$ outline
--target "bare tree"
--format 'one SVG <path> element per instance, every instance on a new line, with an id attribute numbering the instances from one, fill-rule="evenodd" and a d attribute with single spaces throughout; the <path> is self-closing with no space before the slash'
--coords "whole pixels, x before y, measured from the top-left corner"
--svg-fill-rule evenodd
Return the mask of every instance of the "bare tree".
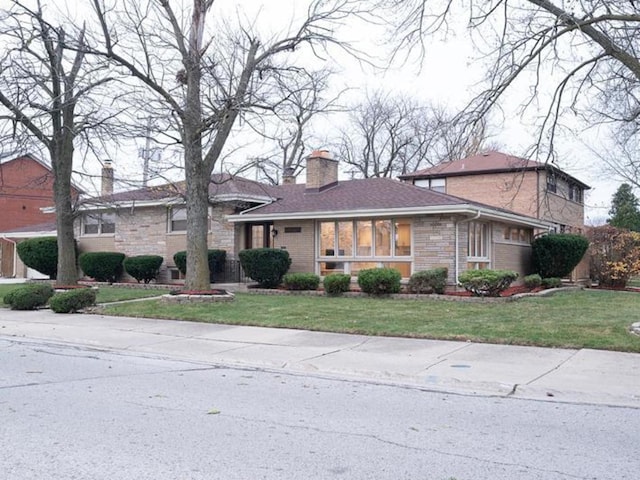
<path id="1" fill-rule="evenodd" d="M 494 107 L 522 79 L 529 81 L 529 87 L 522 97 L 522 109 L 533 105 L 542 107 L 545 112 L 539 122 L 538 147 L 544 146 L 552 157 L 556 134 L 561 119 L 568 115 L 581 117 L 589 123 L 599 122 L 637 126 L 640 115 L 640 58 L 637 53 L 640 46 L 640 2 L 620 0 L 587 0 L 571 2 L 556 2 L 549 0 L 490 0 L 479 2 L 408 0 L 380 0 L 375 4 L 393 20 L 395 32 L 401 40 L 396 46 L 396 55 L 416 47 L 424 49 L 424 42 L 432 33 L 446 31 L 451 22 L 458 22 L 461 8 L 467 7 L 469 31 L 476 37 L 476 46 L 491 63 L 487 69 L 486 87 L 465 110 L 478 120 Z"/>
<path id="2" fill-rule="evenodd" d="M 152 1 L 124 0 L 117 3 L 93 0 L 93 6 L 101 27 L 101 38 L 94 40 L 92 52 L 107 58 L 138 80 L 152 96 L 147 105 L 154 101 L 174 123 L 169 132 L 176 132 L 176 140 L 184 150 L 187 221 L 187 269 L 185 288 L 194 290 L 209 289 L 209 276 L 207 260 L 208 190 L 212 171 L 221 155 L 237 119 L 257 110 L 270 111 L 281 100 L 273 89 L 286 76 L 295 76 L 297 70 L 292 68 L 293 60 L 299 58 L 296 51 L 304 46 L 323 47 L 335 42 L 331 27 L 354 11 L 349 0 L 313 0 L 305 18 L 296 29 L 278 38 L 263 41 L 248 27 L 233 33 L 224 18 L 219 18 L 216 25 L 208 27 L 207 18 L 214 4 L 214 0 L 192 0 L 190 8 L 184 3 L 167 0 Z"/>
<path id="3" fill-rule="evenodd" d="M 112 78 L 103 64 L 90 62 L 81 51 L 85 41 L 84 28 L 77 31 L 67 30 L 62 26 L 55 26 L 47 21 L 41 2 L 37 0 L 33 9 L 16 0 L 11 6 L 0 11 L 0 38 L 3 43 L 3 53 L 0 64 L 0 139 L 23 151 L 44 151 L 49 157 L 54 177 L 54 201 L 56 212 L 58 251 L 57 284 L 62 285 L 75 284 L 77 280 L 74 234 L 74 210 L 71 192 L 71 180 L 76 146 L 83 141 L 88 145 L 92 135 L 99 135 L 109 118 L 109 106 L 100 101 L 102 89 Z M 71 45 L 75 51 L 69 51 Z"/>
<path id="4" fill-rule="evenodd" d="M 486 138 L 484 123 L 479 123 L 477 128 L 470 132 L 451 115 L 442 108 L 420 105 L 416 99 L 377 92 L 368 96 L 351 110 L 346 126 L 342 130 L 336 148 L 340 158 L 344 163 L 351 166 L 352 175 L 360 177 L 392 177 L 412 172 L 444 161 L 458 158 L 477 152 Z"/>
<path id="5" fill-rule="evenodd" d="M 260 176 L 273 184 L 281 183 L 283 176 L 296 177 L 304 167 L 304 159 L 307 152 L 313 149 L 309 145 L 322 145 L 327 140 L 318 138 L 314 131 L 313 124 L 319 117 L 343 110 L 338 103 L 342 91 L 328 97 L 329 83 L 332 72 L 327 69 L 312 71 L 300 71 L 300 75 L 292 82 L 287 82 L 281 86 L 284 97 L 284 101 L 276 108 L 277 127 L 273 133 L 260 133 L 266 138 L 273 142 L 274 148 L 271 153 L 261 156 L 256 163 L 256 167 L 260 170 Z"/>

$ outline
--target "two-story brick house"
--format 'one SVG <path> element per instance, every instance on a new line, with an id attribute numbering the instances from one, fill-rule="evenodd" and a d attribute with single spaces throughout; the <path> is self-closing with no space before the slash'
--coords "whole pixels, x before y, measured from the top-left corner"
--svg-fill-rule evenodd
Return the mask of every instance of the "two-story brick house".
<path id="1" fill-rule="evenodd" d="M 15 252 L 15 243 L 29 236 L 50 234 L 55 231 L 55 217 L 51 214 L 44 213 L 41 209 L 51 206 L 53 201 L 53 184 L 54 178 L 52 170 L 44 163 L 30 155 L 25 155 L 6 161 L 0 162 L 0 232 L 9 232 L 0 235 L 0 276 L 8 277 L 25 275 L 26 271 L 19 261 Z M 79 189 L 72 187 L 72 193 L 75 197 L 80 193 Z"/>
<path id="2" fill-rule="evenodd" d="M 591 187 L 553 165 L 525 159 L 495 151 L 488 151 L 468 157 L 447 162 L 399 177 L 404 181 L 414 185 L 477 201 L 549 222 L 557 233 L 582 233 L 584 229 L 584 202 L 585 192 Z M 588 266 L 585 262 L 576 269 L 572 276 L 574 280 L 588 277 Z M 506 238 L 515 238 L 522 234 L 517 230 L 503 232 Z"/>

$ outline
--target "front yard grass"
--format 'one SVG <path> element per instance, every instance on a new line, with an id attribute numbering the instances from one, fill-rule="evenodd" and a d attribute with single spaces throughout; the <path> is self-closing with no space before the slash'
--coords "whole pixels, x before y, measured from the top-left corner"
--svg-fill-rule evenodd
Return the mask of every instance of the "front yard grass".
<path id="1" fill-rule="evenodd" d="M 98 290 L 97 299 L 97 303 L 109 303 L 119 301 L 159 296 L 168 292 L 164 289 L 151 289 L 127 288 L 107 286 L 100 286 Z M 5 295 L 11 291 L 24 285 L 24 283 L 16 283 L 14 284 L 0 284 L 0 306 L 6 306 L 3 301 Z"/>
<path id="2" fill-rule="evenodd" d="M 405 300 L 366 298 L 334 298 L 328 297 L 237 294 L 233 303 L 167 305 L 155 300 L 108 306 L 104 309 L 104 314 L 198 321 L 225 324 L 277 327 L 358 334 L 470 341 L 490 343 L 571 348 L 588 348 L 635 352 L 640 352 L 640 337 L 630 334 L 628 329 L 632 323 L 640 321 L 640 293 L 586 290 L 560 293 L 544 298 L 528 298 L 506 303 L 481 302 L 477 303 L 431 300 Z"/>

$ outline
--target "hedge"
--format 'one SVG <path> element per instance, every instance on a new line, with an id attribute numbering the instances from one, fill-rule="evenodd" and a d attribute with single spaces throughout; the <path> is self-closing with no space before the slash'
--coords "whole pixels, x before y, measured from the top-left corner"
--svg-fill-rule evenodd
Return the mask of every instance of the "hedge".
<path id="1" fill-rule="evenodd" d="M 498 270 L 483 269 L 479 270 L 468 270 L 459 275 L 459 282 L 464 288 L 475 296 L 483 296 L 498 297 L 502 291 L 506 290 L 518 277 L 518 273 L 507 270 Z"/>
<path id="2" fill-rule="evenodd" d="M 568 276 L 581 260 L 589 247 L 589 242 L 585 236 L 574 234 L 548 234 L 536 238 L 532 243 L 532 260 L 534 271 L 543 278 Z"/>
<path id="3" fill-rule="evenodd" d="M 13 290 L 6 294 L 3 299 L 4 303 L 10 306 L 11 310 L 33 310 L 39 307 L 45 306 L 47 302 L 52 296 L 54 291 L 51 285 L 47 284 L 28 284 Z"/>
<path id="4" fill-rule="evenodd" d="M 52 310 L 56 313 L 73 313 L 93 305 L 95 305 L 97 291 L 91 288 L 82 288 L 70 290 L 65 292 L 57 293 L 50 299 L 49 304 Z"/>
<path id="5" fill-rule="evenodd" d="M 55 279 L 57 274 L 58 249 L 56 237 L 39 237 L 25 240 L 17 244 L 16 250 L 21 260 L 26 266 L 35 270 L 45 275 L 48 275 L 51 279 Z"/>
<path id="6" fill-rule="evenodd" d="M 445 291 L 448 274 L 448 269 L 444 267 L 428 270 L 416 272 L 410 277 L 408 285 L 408 290 L 413 293 L 422 294 L 433 294 L 431 293 L 443 294 Z"/>
<path id="7" fill-rule="evenodd" d="M 239 251 L 239 259 L 246 275 L 258 283 L 261 287 L 268 288 L 273 288 L 278 286 L 291 265 L 291 259 L 287 250 L 267 248 L 258 248 Z"/>
<path id="8" fill-rule="evenodd" d="M 349 291 L 350 290 L 351 276 L 347 274 L 334 273 L 324 277 L 323 284 L 326 294 L 332 296 L 336 296 Z"/>
<path id="9" fill-rule="evenodd" d="M 118 252 L 87 252 L 81 254 L 79 257 L 80 266 L 85 275 L 97 281 L 115 283 L 123 272 L 123 262 L 126 254 Z"/>
<path id="10" fill-rule="evenodd" d="M 126 272 L 131 276 L 136 279 L 139 284 L 142 280 L 146 285 L 151 281 L 156 279 L 163 261 L 163 257 L 156 255 L 141 255 L 139 256 L 128 257 L 124 259 L 123 266 Z"/>
<path id="11" fill-rule="evenodd" d="M 369 294 L 375 295 L 399 293 L 401 288 L 401 275 L 399 271 L 391 268 L 373 268 L 360 270 L 358 274 L 358 283 L 362 291 Z"/>
<path id="12" fill-rule="evenodd" d="M 288 290 L 317 290 L 320 282 L 320 278 L 318 275 L 311 273 L 291 273 L 284 275 L 283 280 L 284 287 Z"/>

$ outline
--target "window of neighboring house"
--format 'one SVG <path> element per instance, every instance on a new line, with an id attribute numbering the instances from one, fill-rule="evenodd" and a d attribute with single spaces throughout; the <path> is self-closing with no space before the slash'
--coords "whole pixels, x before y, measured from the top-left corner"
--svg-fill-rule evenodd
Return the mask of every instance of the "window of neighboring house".
<path id="1" fill-rule="evenodd" d="M 111 234 L 115 233 L 115 212 L 103 212 L 101 213 L 84 214 L 82 222 L 83 226 L 83 235 L 90 235 Z"/>
<path id="2" fill-rule="evenodd" d="M 490 262 L 489 247 L 490 242 L 489 237 L 489 228 L 488 224 L 477 222 L 471 222 L 468 224 L 467 267 L 469 269 L 479 269 L 488 268 Z"/>
<path id="3" fill-rule="evenodd" d="M 505 227 L 504 234 L 504 239 L 508 241 L 516 242 L 521 243 L 531 243 L 532 235 L 532 230 L 527 228 L 517 227 Z"/>
<path id="4" fill-rule="evenodd" d="M 438 178 L 434 179 L 419 179 L 414 181 L 414 185 L 417 186 L 430 189 L 438 192 L 445 193 L 446 191 L 446 178 Z"/>
<path id="5" fill-rule="evenodd" d="M 411 260 L 406 258 L 411 256 L 412 248 L 411 222 L 407 220 L 378 219 L 379 220 L 321 221 L 318 224 L 319 244 L 318 259 L 320 271 L 323 276 L 332 273 L 348 273 L 355 276 L 362 268 L 387 267 L 394 268 L 400 271 L 403 277 L 409 277 L 411 273 Z"/>
<path id="6" fill-rule="evenodd" d="M 273 223 L 266 222 L 268 223 L 250 224 L 246 224 L 245 237 L 245 249 L 262 248 L 273 248 Z"/>
<path id="7" fill-rule="evenodd" d="M 552 173 L 547 173 L 547 191 L 552 193 L 556 193 L 557 191 L 557 183 L 555 175 Z"/>
<path id="8" fill-rule="evenodd" d="M 573 184 L 569 186 L 569 200 L 571 200 L 578 203 L 583 203 L 583 193 L 582 189 L 578 186 L 574 184 Z"/>
<path id="9" fill-rule="evenodd" d="M 186 208 L 182 207 L 171 207 L 169 214 L 169 232 L 185 232 L 187 229 L 187 213 Z"/>

